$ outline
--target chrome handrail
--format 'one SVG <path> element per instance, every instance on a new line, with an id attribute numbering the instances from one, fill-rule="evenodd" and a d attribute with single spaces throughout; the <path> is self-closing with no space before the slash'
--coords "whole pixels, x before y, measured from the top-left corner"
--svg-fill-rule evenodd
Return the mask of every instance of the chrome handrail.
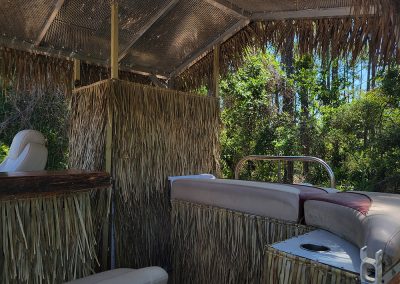
<path id="1" fill-rule="evenodd" d="M 334 173 L 330 166 L 323 160 L 319 158 L 310 156 L 279 156 L 257 155 L 251 155 L 245 157 L 240 160 L 235 168 L 235 179 L 239 179 L 239 174 L 241 169 L 243 165 L 246 161 L 265 160 L 272 161 L 293 161 L 312 162 L 316 162 L 320 164 L 325 168 L 329 175 L 330 179 L 331 188 L 335 188 L 336 187 L 336 183 Z M 279 165 L 280 167 L 280 162 Z"/>

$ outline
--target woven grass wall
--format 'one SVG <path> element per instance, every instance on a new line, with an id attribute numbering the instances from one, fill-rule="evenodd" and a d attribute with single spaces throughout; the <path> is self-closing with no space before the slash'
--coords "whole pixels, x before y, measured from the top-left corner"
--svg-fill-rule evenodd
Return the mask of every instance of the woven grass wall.
<path id="1" fill-rule="evenodd" d="M 108 190 L 95 190 L 64 195 L 7 200 L 1 199 L 0 204 L 1 227 L 0 240 L 0 283 L 60 283 L 89 275 L 99 266 L 97 255 L 98 235 L 101 230 L 102 222 L 108 212 L 109 197 Z M 93 198 L 94 194 L 98 198 Z"/>
<path id="2" fill-rule="evenodd" d="M 262 20 L 253 21 L 220 45 L 220 73 L 222 77 L 226 76 L 230 71 L 238 69 L 243 63 L 247 48 L 258 48 L 263 49 L 270 44 L 279 52 L 283 52 L 288 44 L 288 40 L 295 38 L 297 43 L 296 47 L 299 54 L 316 54 L 327 61 L 339 58 L 347 58 L 351 55 L 353 63 L 362 56 L 367 50 L 372 69 L 376 70 L 379 64 L 384 66 L 394 62 L 400 63 L 400 16 L 400 5 L 398 0 L 354 0 L 351 6 L 354 16 L 311 19 L 283 19 L 267 21 Z M 209 50 L 204 56 L 200 58 L 191 66 L 175 78 L 175 87 L 181 90 L 193 90 L 207 84 L 207 80 L 212 76 L 213 51 Z M 377 12 L 373 15 L 363 13 L 369 9 Z M 311 1 L 302 1 L 306 3 Z"/>
<path id="3" fill-rule="evenodd" d="M 159 265 L 169 269 L 170 265 L 170 212 L 168 176 L 201 173 L 215 173 L 218 168 L 219 103 L 217 99 L 116 80 L 109 80 L 79 90 L 73 94 L 71 134 L 71 165 L 82 168 L 89 167 L 102 168 L 104 159 L 104 143 L 108 101 L 113 113 L 113 157 L 112 174 L 115 186 L 115 203 L 116 259 L 118 267 L 142 267 L 152 265 Z M 87 158 L 92 162 L 86 163 Z"/>
<path id="4" fill-rule="evenodd" d="M 349 284 L 361 284 L 359 274 L 349 272 L 344 270 L 327 265 L 318 262 L 293 255 L 277 250 L 270 246 L 266 246 L 265 253 L 263 275 L 263 283 L 299 284 L 340 284 L 344 283 Z"/>
<path id="5" fill-rule="evenodd" d="M 104 170 L 105 161 L 104 159 L 105 135 L 108 112 L 108 95 L 111 91 L 111 85 L 106 81 L 102 81 L 87 88 L 88 87 L 81 88 L 78 92 L 74 92 L 71 98 L 69 145 L 69 168 L 88 170 Z"/>
<path id="6" fill-rule="evenodd" d="M 268 272 L 264 272 L 264 249 L 266 245 L 281 241 L 311 231 L 312 227 L 301 225 L 280 220 L 237 212 L 226 209 L 192 203 L 178 200 L 174 200 L 172 204 L 172 226 L 173 260 L 173 283 L 268 283 L 272 284 L 277 282 L 263 282 L 263 274 Z"/>

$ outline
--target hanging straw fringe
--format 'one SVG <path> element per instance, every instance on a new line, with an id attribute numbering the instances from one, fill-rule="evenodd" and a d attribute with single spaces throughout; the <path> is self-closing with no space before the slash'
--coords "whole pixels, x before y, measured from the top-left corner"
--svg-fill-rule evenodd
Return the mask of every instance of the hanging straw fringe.
<path id="1" fill-rule="evenodd" d="M 394 61 L 400 64 L 400 2 L 393 0 L 356 0 L 352 9 L 354 15 L 350 17 L 334 18 L 282 20 L 253 22 L 241 30 L 221 45 L 220 54 L 220 72 L 223 77 L 230 71 L 236 70 L 241 66 L 246 55 L 245 49 L 251 47 L 265 48 L 269 43 L 278 51 L 284 51 L 286 47 L 288 38 L 296 38 L 298 42 L 298 50 L 300 54 L 316 53 L 326 60 L 347 57 L 351 54 L 353 62 L 358 58 L 367 47 L 369 48 L 371 61 L 375 70 L 378 64 L 387 65 Z M 193 90 L 205 85 L 212 72 L 212 52 L 210 52 L 188 69 L 175 78 L 175 86 L 181 90 Z M 371 15 L 370 11 L 374 11 L 376 15 Z"/>
<path id="2" fill-rule="evenodd" d="M 288 239 L 288 238 L 309 232 L 313 228 L 270 218 L 262 217 L 209 206 L 174 200 L 172 204 L 172 225 L 173 279 L 174 283 L 262 283 L 263 263 L 263 257 L 265 245 Z M 279 283 L 277 282 L 263 282 L 267 283 Z"/>
<path id="3" fill-rule="evenodd" d="M 0 200 L 1 227 L 0 242 L 0 277 L 1 283 L 59 283 L 89 275 L 99 266 L 96 254 L 102 222 L 108 213 L 109 195 L 109 190 L 93 190 L 93 192 L 76 193 L 69 195 L 12 200 Z"/>
<path id="4" fill-rule="evenodd" d="M 267 246 L 264 260 L 263 283 L 297 284 L 318 284 L 323 283 L 340 284 L 344 283 L 349 284 L 359 284 L 360 282 L 359 275 L 314 261 L 293 255 L 277 250 L 270 246 Z"/>
<path id="5" fill-rule="evenodd" d="M 203 172 L 214 173 L 218 170 L 218 161 L 219 107 L 217 99 L 119 81 L 115 83 L 113 100 L 114 104 L 113 161 L 113 175 L 115 179 L 116 201 L 116 224 L 117 262 L 119 266 L 128 266 L 139 267 L 153 265 L 169 266 L 170 260 L 170 207 L 167 176 L 194 174 Z"/>
<path id="6" fill-rule="evenodd" d="M 118 267 L 141 267 L 153 265 L 170 267 L 170 208 L 167 177 L 173 175 L 195 174 L 203 172 L 216 173 L 218 168 L 219 146 L 219 104 L 218 99 L 116 80 L 109 80 L 78 89 L 73 95 L 71 131 L 71 166 L 79 168 L 101 169 L 103 167 L 105 132 L 105 124 L 107 120 L 107 106 L 109 101 L 113 110 L 113 166 L 112 173 L 115 184 L 115 219 L 116 259 Z"/>
<path id="7" fill-rule="evenodd" d="M 72 85 L 72 62 L 55 57 L 21 51 L 8 48 L 0 47 L 0 76 L 2 80 L 2 88 L 5 89 L 10 86 L 18 93 L 35 91 L 45 93 L 55 93 L 62 92 L 68 94 L 70 93 Z"/>
<path id="8" fill-rule="evenodd" d="M 111 86 L 108 80 L 97 83 L 91 86 L 81 88 L 76 90 L 71 98 L 70 130 L 69 139 L 69 168 L 88 170 L 104 170 L 104 158 L 105 136 L 107 117 L 108 94 L 111 92 Z"/>
<path id="9" fill-rule="evenodd" d="M 2 87 L 4 90 L 10 87 L 17 93 L 29 92 L 48 93 L 60 93 L 65 94 L 69 97 L 71 93 L 73 84 L 73 64 L 72 60 L 64 59 L 36 53 L 32 53 L 3 47 L 0 47 L 0 75 Z M 98 81 L 110 78 L 110 68 L 85 63 L 81 63 L 81 85 L 88 85 Z M 120 79 L 143 84 L 150 84 L 151 82 L 147 76 L 140 75 L 125 71 L 119 71 Z"/>
<path id="10" fill-rule="evenodd" d="M 88 63 L 81 63 L 81 78 L 80 85 L 85 86 L 92 84 L 99 81 L 106 80 L 111 78 L 111 69 L 105 67 L 87 64 Z M 150 85 L 151 81 L 148 76 L 141 75 L 130 72 L 119 70 L 119 78 L 126 81 L 138 83 L 146 85 Z"/>

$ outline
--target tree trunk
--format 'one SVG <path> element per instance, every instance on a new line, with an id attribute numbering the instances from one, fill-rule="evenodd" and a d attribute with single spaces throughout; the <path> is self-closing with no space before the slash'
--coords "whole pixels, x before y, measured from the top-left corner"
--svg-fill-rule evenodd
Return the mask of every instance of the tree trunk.
<path id="1" fill-rule="evenodd" d="M 301 106 L 300 127 L 300 137 L 302 148 L 302 153 L 305 157 L 310 155 L 310 137 L 309 124 L 308 126 L 309 120 L 309 97 L 308 90 L 304 88 L 302 88 L 299 93 Z M 309 165 L 306 161 L 303 164 L 303 174 L 306 179 L 307 179 L 309 172 Z"/>
<path id="2" fill-rule="evenodd" d="M 294 73 L 294 33 L 291 33 L 287 39 L 286 49 L 284 50 L 284 54 L 282 54 L 282 62 L 284 65 L 285 70 L 288 78 L 292 77 Z M 283 112 L 289 115 L 290 119 L 293 123 L 295 122 L 294 111 L 294 90 L 291 88 L 286 88 L 283 98 L 283 102 L 282 109 Z M 284 170 L 284 183 L 293 183 L 294 167 L 293 162 L 286 162 Z"/>

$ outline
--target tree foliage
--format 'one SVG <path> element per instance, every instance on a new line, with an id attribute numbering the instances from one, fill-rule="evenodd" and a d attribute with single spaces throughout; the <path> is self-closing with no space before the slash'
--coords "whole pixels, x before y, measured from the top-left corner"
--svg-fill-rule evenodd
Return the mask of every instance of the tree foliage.
<path id="1" fill-rule="evenodd" d="M 67 162 L 67 154 L 68 140 L 67 136 L 68 112 L 68 108 L 65 98 L 62 94 L 45 94 L 36 92 L 26 93 L 16 93 L 11 90 L 4 90 L 0 95 L 0 162 L 3 160 L 7 153 L 13 138 L 18 131 L 25 129 L 32 129 L 37 130 L 44 134 L 47 140 L 48 154 L 48 159 L 46 169 L 53 170 L 62 169 L 66 168 Z"/>
<path id="2" fill-rule="evenodd" d="M 328 162 L 334 170 L 340 188 L 348 189 L 373 190 L 383 181 L 390 179 L 398 179 L 400 175 L 400 82 L 399 69 L 394 67 L 382 71 L 380 77 L 372 79 L 379 83 L 376 89 L 368 91 L 365 83 L 360 79 L 366 74 L 361 66 L 369 66 L 361 60 L 351 65 L 347 59 L 336 60 L 332 62 L 322 62 L 314 55 L 295 57 L 291 74 L 285 74 L 275 56 L 270 53 L 256 52 L 252 51 L 247 57 L 244 66 L 221 82 L 222 112 L 222 120 L 225 126 L 221 136 L 222 154 L 222 171 L 225 176 L 231 178 L 236 164 L 244 156 L 252 154 L 285 155 L 308 155 L 320 157 Z M 327 176 L 321 167 L 304 163 L 294 165 L 295 182 L 309 182 L 314 184 L 329 185 Z M 269 163 L 249 163 L 242 173 L 242 178 L 277 181 L 277 165 Z M 292 109 L 286 105 L 288 95 L 292 97 Z"/>

